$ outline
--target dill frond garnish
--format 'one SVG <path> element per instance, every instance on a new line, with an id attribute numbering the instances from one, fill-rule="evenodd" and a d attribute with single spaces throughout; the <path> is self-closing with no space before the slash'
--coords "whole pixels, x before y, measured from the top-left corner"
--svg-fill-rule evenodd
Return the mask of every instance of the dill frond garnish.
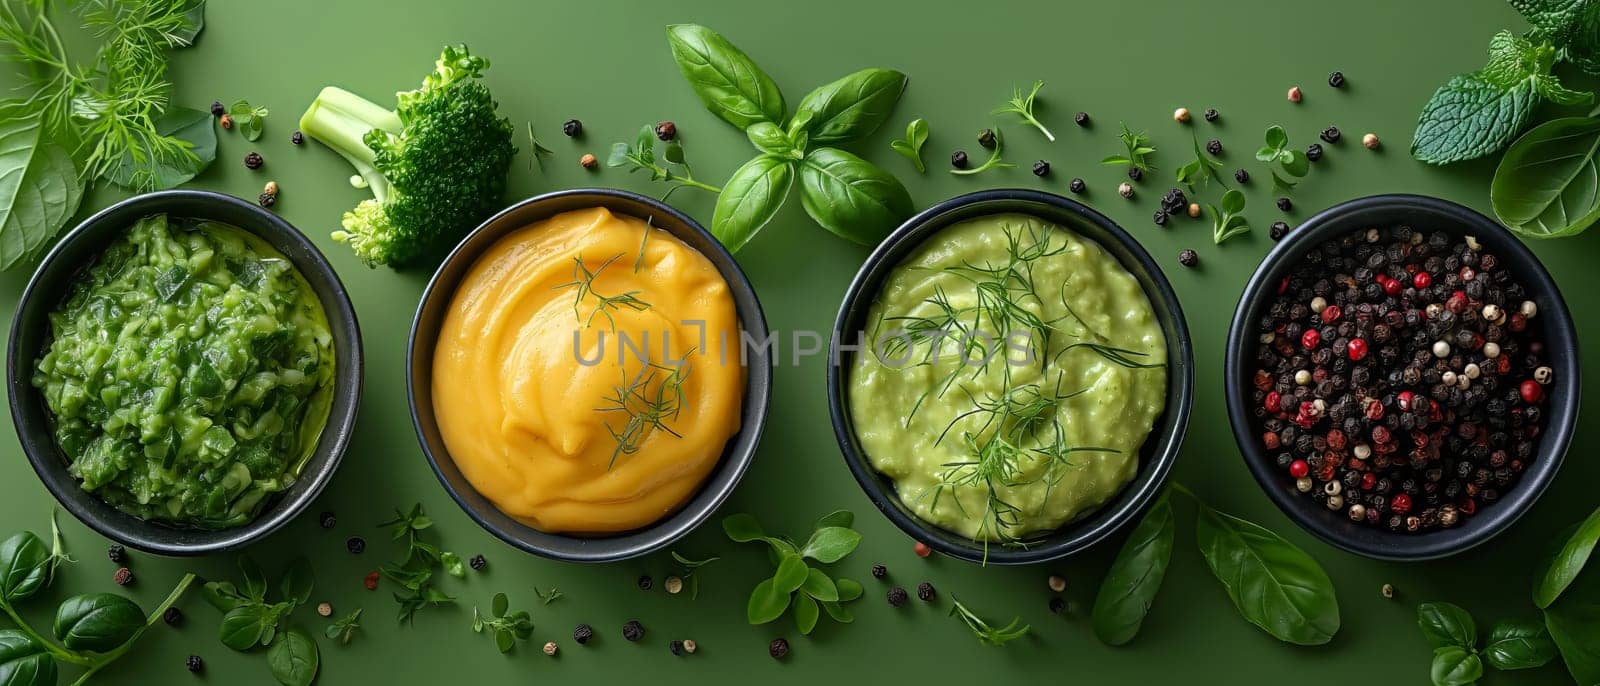
<path id="1" fill-rule="evenodd" d="M 683 385 L 691 370 L 688 360 L 696 351 L 692 347 L 676 364 L 668 365 L 646 362 L 635 375 L 629 377 L 626 371 L 622 371 L 622 383 L 614 388 L 612 395 L 606 398 L 606 404 L 595 411 L 606 413 L 621 413 L 627 417 L 620 429 L 607 423 L 607 429 L 616 443 L 608 465 L 608 470 L 620 455 L 630 455 L 637 452 L 645 439 L 654 431 L 659 430 L 681 438 L 667 423 L 676 420 L 687 403 Z"/>
<path id="2" fill-rule="evenodd" d="M 606 296 L 594 291 L 593 286 L 594 281 L 605 268 L 622 257 L 622 252 L 607 259 L 592 271 L 588 268 L 581 254 L 573 258 L 574 263 L 573 280 L 569 282 L 555 286 L 555 290 L 574 288 L 576 292 L 573 306 L 575 317 L 584 323 L 585 327 L 591 326 L 595 315 L 604 315 L 611 329 L 615 330 L 615 323 L 611 311 L 622 306 L 637 311 L 642 311 L 650 308 L 651 304 L 637 297 L 641 291 L 635 290 L 612 296 Z M 585 298 L 592 296 L 598 301 L 586 319 L 582 313 L 582 308 Z"/>

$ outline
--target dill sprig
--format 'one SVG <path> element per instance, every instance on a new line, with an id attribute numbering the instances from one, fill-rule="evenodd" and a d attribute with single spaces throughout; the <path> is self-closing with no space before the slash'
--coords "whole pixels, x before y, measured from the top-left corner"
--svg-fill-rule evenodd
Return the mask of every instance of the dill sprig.
<path id="1" fill-rule="evenodd" d="M 620 430 L 607 423 L 607 429 L 616 443 L 608 465 L 608 470 L 620 455 L 630 455 L 637 452 L 645 439 L 655 430 L 661 430 L 675 437 L 682 437 L 666 423 L 675 421 L 686 404 L 686 397 L 682 386 L 691 370 L 688 359 L 696 351 L 692 347 L 676 364 L 668 365 L 646 362 L 635 376 L 630 377 L 623 370 L 623 381 L 606 400 L 608 404 L 597 409 L 598 412 L 620 412 L 627 416 Z"/>
<path id="2" fill-rule="evenodd" d="M 1050 142 L 1055 142 L 1055 137 L 1040 121 L 1035 114 L 1035 103 L 1037 94 L 1045 83 L 1041 80 L 1035 82 L 1028 94 L 1024 96 L 1020 88 L 1015 89 L 1012 98 L 999 108 L 993 111 L 993 114 L 1016 114 L 1026 123 L 1040 130 Z M 998 150 L 998 141 L 996 148 Z"/>
<path id="3" fill-rule="evenodd" d="M 611 329 L 615 330 L 615 323 L 611 311 L 620 307 L 624 307 L 637 311 L 642 311 L 650 308 L 651 304 L 637 297 L 641 291 L 634 290 L 611 296 L 602 295 L 594 290 L 593 285 L 594 281 L 605 268 L 622 257 L 623 253 L 617 253 L 592 270 L 588 268 L 581 254 L 573 258 L 574 263 L 573 280 L 569 282 L 555 286 L 555 291 L 571 288 L 576 290 L 573 308 L 575 317 L 584 322 L 585 327 L 591 326 L 595 315 L 604 315 Z M 596 304 L 586 319 L 582 313 L 583 303 L 590 295 L 596 299 Z"/>
<path id="4" fill-rule="evenodd" d="M 1029 633 L 1031 626 L 1022 624 L 1020 618 L 1015 617 L 1005 627 L 995 628 L 974 613 L 958 599 L 953 597 L 953 605 L 950 615 L 960 618 L 984 645 L 1001 646 L 1013 640 L 1023 637 Z"/>

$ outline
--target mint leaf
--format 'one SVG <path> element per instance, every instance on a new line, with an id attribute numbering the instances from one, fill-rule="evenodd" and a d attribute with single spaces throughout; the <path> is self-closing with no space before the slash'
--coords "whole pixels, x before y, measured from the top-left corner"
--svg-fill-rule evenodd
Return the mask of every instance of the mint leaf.
<path id="1" fill-rule="evenodd" d="M 1556 76 L 1548 74 L 1533 77 L 1536 92 L 1545 99 L 1560 105 L 1576 105 L 1587 104 L 1593 101 L 1595 94 L 1585 91 L 1577 91 L 1565 88 Z"/>
<path id="2" fill-rule="evenodd" d="M 1508 144 L 1526 124 L 1539 98 L 1534 81 L 1529 78 L 1510 88 L 1502 88 L 1475 73 L 1456 76 L 1433 94 L 1421 114 L 1411 148 L 1414 159 L 1433 164 L 1444 164 L 1477 158 L 1493 153 Z"/>
<path id="3" fill-rule="evenodd" d="M 1503 88 L 1510 88 L 1535 75 L 1547 74 L 1555 62 L 1556 48 L 1546 43 L 1537 44 L 1507 31 L 1500 31 L 1490 40 L 1488 64 L 1477 73 L 1485 80 Z"/>
<path id="4" fill-rule="evenodd" d="M 1559 51 L 1562 59 L 1575 63 L 1588 73 L 1600 75 L 1600 0 L 1509 0 L 1509 4 L 1521 14 L 1535 29 L 1530 35 L 1533 39 L 1550 41 Z"/>

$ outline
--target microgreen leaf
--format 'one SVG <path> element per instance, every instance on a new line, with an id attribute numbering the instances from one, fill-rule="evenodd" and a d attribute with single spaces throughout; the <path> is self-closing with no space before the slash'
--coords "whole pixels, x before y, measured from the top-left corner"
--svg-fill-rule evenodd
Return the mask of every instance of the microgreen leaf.
<path id="1" fill-rule="evenodd" d="M 974 613 L 958 599 L 952 597 L 953 605 L 949 616 L 959 617 L 968 627 L 983 645 L 1000 646 L 1027 635 L 1031 627 L 1021 624 L 1020 618 L 1014 618 L 1005 627 L 995 628 Z"/>
<path id="2" fill-rule="evenodd" d="M 850 553 L 859 545 L 861 538 L 860 534 L 850 529 L 838 526 L 821 527 L 815 531 L 802 550 L 802 555 L 824 563 L 835 563 Z"/>
<path id="3" fill-rule="evenodd" d="M 1216 206 L 1207 206 L 1213 222 L 1213 233 L 1214 243 L 1219 245 L 1226 240 L 1234 236 L 1248 232 L 1250 228 L 1244 217 L 1239 214 L 1244 210 L 1245 198 L 1243 193 L 1236 189 L 1232 189 L 1224 193 L 1220 201 L 1220 209 Z"/>
<path id="4" fill-rule="evenodd" d="M 803 635 L 809 635 L 816 625 L 820 615 L 818 601 L 805 593 L 795 594 L 792 605 L 795 616 L 796 626 Z"/>
<path id="5" fill-rule="evenodd" d="M 1156 149 L 1150 144 L 1150 140 L 1144 132 L 1135 133 L 1122 121 L 1119 137 L 1125 148 L 1125 155 L 1114 155 L 1104 158 L 1100 163 L 1108 165 L 1126 165 L 1138 169 L 1142 172 L 1149 172 L 1156 168 L 1148 162 L 1148 156 L 1154 153 Z"/>
<path id="6" fill-rule="evenodd" d="M 747 619 L 750 624 L 755 625 L 769 623 L 781 617 L 790 603 L 790 597 L 789 593 L 777 591 L 773 579 L 766 579 L 758 584 L 753 590 L 747 606 Z"/>
<path id="7" fill-rule="evenodd" d="M 921 155 L 922 149 L 929 135 L 929 128 L 925 120 L 918 118 L 908 123 L 904 139 L 893 140 L 890 144 L 891 148 L 912 162 L 919 173 L 927 171 Z"/>
<path id="8" fill-rule="evenodd" d="M 728 537 L 735 542 L 743 543 L 759 540 L 767 536 L 758 521 L 751 515 L 744 513 L 740 513 L 729 516 L 723 520 L 723 528 Z"/>

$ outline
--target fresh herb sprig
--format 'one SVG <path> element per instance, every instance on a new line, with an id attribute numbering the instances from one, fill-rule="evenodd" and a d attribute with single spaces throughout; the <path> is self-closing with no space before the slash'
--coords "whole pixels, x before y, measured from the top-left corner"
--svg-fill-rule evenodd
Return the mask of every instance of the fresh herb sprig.
<path id="1" fill-rule="evenodd" d="M 1204 151 L 1198 141 L 1198 137 L 1192 137 L 1195 159 L 1179 168 L 1176 173 L 1176 181 L 1186 186 L 1192 191 L 1214 179 L 1222 186 L 1228 186 L 1222 177 L 1223 165 Z"/>
<path id="2" fill-rule="evenodd" d="M 360 628 L 360 618 L 364 609 L 358 608 L 336 620 L 325 629 L 324 633 L 327 638 L 338 642 L 342 645 L 348 645 L 353 639 L 356 633 Z"/>
<path id="3" fill-rule="evenodd" d="M 1254 154 L 1257 160 L 1267 164 L 1275 192 L 1287 193 L 1293 190 L 1298 182 L 1282 176 L 1277 172 L 1281 169 L 1289 178 L 1298 179 L 1305 177 L 1309 173 L 1310 163 L 1304 152 L 1289 148 L 1288 135 L 1280 125 L 1272 125 L 1267 128 L 1264 135 L 1265 145 Z"/>
<path id="4" fill-rule="evenodd" d="M 586 328 L 592 326 L 594 318 L 598 315 L 602 315 L 606 318 L 609 328 L 615 330 L 615 323 L 612 312 L 619 308 L 627 308 L 636 311 L 642 311 L 650 308 L 652 304 L 637 297 L 641 291 L 635 290 L 609 296 L 594 291 L 594 281 L 608 266 L 624 256 L 618 253 L 603 261 L 599 266 L 591 271 L 581 254 L 573 258 L 573 280 L 553 287 L 557 290 L 573 289 L 575 293 L 573 308 L 575 317 L 584 322 Z M 586 299 L 592 296 L 597 301 L 586 319 L 582 313 L 582 308 Z M 641 256 L 645 245 L 641 241 Z M 649 238 L 646 230 L 645 241 Z"/>
<path id="5" fill-rule="evenodd" d="M 406 511 L 396 509 L 394 518 L 378 524 L 390 528 L 393 540 L 402 541 L 406 547 L 405 556 L 398 562 L 387 562 L 379 568 L 384 577 L 401 586 L 402 590 L 392 595 L 399 605 L 398 620 L 403 624 L 409 624 L 422 608 L 454 603 L 456 598 L 436 588 L 435 573 L 444 570 L 443 553 L 434 545 L 422 540 L 422 533 L 434 524 L 419 502 Z"/>
<path id="6" fill-rule="evenodd" d="M 699 587 L 699 569 L 721 559 L 717 556 L 699 560 L 688 558 L 672 550 L 671 556 L 679 568 L 679 576 L 688 586 L 691 599 L 697 599 Z"/>
<path id="7" fill-rule="evenodd" d="M 1535 620 L 1502 620 L 1494 625 L 1487 639 L 1487 644 L 1480 649 L 1477 627 L 1472 615 L 1461 607 L 1445 602 L 1424 602 L 1417 607 L 1418 625 L 1433 649 L 1430 677 L 1434 686 L 1461 686 L 1474 683 L 1483 677 L 1485 663 L 1502 671 L 1542 667 L 1557 657 L 1559 652 L 1546 627 Z"/>
<path id="8" fill-rule="evenodd" d="M 1044 134 L 1050 142 L 1055 142 L 1055 137 L 1042 123 L 1037 117 L 1035 113 L 1036 98 L 1044 83 L 1042 80 L 1035 82 L 1025 97 L 1021 88 L 1014 89 L 1013 96 L 1003 105 L 991 112 L 996 115 L 1005 114 L 1016 114 L 1025 123 L 1036 128 Z"/>
<path id="9" fill-rule="evenodd" d="M 735 542 L 764 542 L 777 566 L 774 575 L 758 584 L 753 591 L 747 606 L 747 620 L 753 625 L 771 623 L 792 610 L 797 627 L 802 634 L 811 634 L 823 610 L 837 622 L 850 623 L 855 618 L 845 604 L 857 599 L 864 593 L 861 584 L 849 578 L 835 578 L 822 568 L 808 564 L 809 560 L 825 565 L 838 562 L 855 550 L 862 536 L 852 529 L 853 513 L 841 509 L 819 519 L 814 530 L 801 546 L 788 539 L 767 535 L 754 517 L 743 513 L 730 516 L 723 521 L 724 532 Z"/>
<path id="10" fill-rule="evenodd" d="M 253 105 L 246 100 L 240 99 L 229 107 L 228 112 L 235 126 L 247 141 L 253 142 L 259 139 L 263 132 L 264 122 L 270 112 L 266 107 Z"/>
<path id="11" fill-rule="evenodd" d="M 975 175 L 992 169 L 1011 168 L 1017 166 L 1003 161 L 1003 137 L 999 128 L 994 128 L 994 144 L 990 151 L 989 157 L 978 167 L 963 169 L 951 169 L 950 173 L 956 175 Z"/>
<path id="12" fill-rule="evenodd" d="M 542 171 L 543 167 L 544 158 L 553 155 L 554 151 L 544 145 L 536 135 L 534 125 L 531 121 L 526 124 L 526 130 L 529 146 L 533 153 L 529 159 L 529 168 L 531 172 L 536 167 Z"/>
<path id="13" fill-rule="evenodd" d="M 1156 150 L 1147 134 L 1143 132 L 1134 133 L 1126 123 L 1122 121 L 1119 139 L 1125 147 L 1125 154 L 1108 156 L 1100 162 L 1105 165 L 1124 165 L 1142 172 L 1150 172 L 1156 168 L 1149 163 L 1149 158 Z"/>
<path id="14" fill-rule="evenodd" d="M 656 155 L 656 137 L 652 126 L 644 124 L 632 144 L 621 142 L 614 143 L 606 164 L 613 168 L 627 168 L 629 172 L 642 171 L 647 172 L 652 180 L 665 182 L 672 185 L 660 199 L 664 201 L 681 188 L 693 188 L 716 194 L 723 190 L 719 187 L 696 180 L 686 159 L 680 135 L 661 143 L 660 161 Z"/>
<path id="15" fill-rule="evenodd" d="M 491 614 L 485 615 L 475 607 L 472 623 L 472 628 L 475 633 L 489 632 L 493 635 L 497 649 L 503 654 L 511 652 L 517 641 L 525 641 L 531 636 L 534 628 L 530 613 L 526 611 L 509 612 L 509 602 L 506 593 L 498 593 L 492 598 Z"/>
<path id="16" fill-rule="evenodd" d="M 1212 220 L 1214 244 L 1219 245 L 1230 238 L 1249 232 L 1250 228 L 1246 219 L 1242 214 L 1246 200 L 1244 194 L 1236 189 L 1231 189 L 1223 194 L 1218 205 L 1207 205 L 1207 211 Z"/>
<path id="17" fill-rule="evenodd" d="M 269 584 L 260 566 L 249 556 L 241 556 L 237 561 L 243 579 L 239 585 L 226 581 L 207 582 L 202 590 L 206 600 L 223 614 L 219 628 L 219 638 L 224 645 L 236 651 L 247 652 L 259 647 L 266 647 L 268 665 L 275 678 L 282 684 L 309 684 L 315 677 L 320 661 L 317 644 L 310 634 L 290 621 L 294 611 L 309 601 L 314 587 L 314 578 L 310 563 L 305 557 L 297 558 L 290 563 L 281 581 L 279 601 L 268 601 Z"/>
<path id="18" fill-rule="evenodd" d="M 890 143 L 891 148 L 912 162 L 919 173 L 924 173 L 926 169 L 922 157 L 922 150 L 929 136 L 929 126 L 923 118 L 917 118 L 908 123 L 904 138 L 895 140 Z"/>
<path id="19" fill-rule="evenodd" d="M 688 360 L 696 352 L 692 347 L 683 357 L 671 364 L 644 362 L 638 372 L 631 376 L 619 365 L 623 380 L 606 399 L 606 404 L 595 410 L 604 413 L 621 413 L 625 418 L 620 428 L 605 424 L 616 444 L 607 467 L 614 466 L 618 456 L 635 454 L 649 435 L 658 430 L 677 438 L 682 436 L 667 424 L 676 420 L 687 402 L 683 384 L 692 370 Z"/>
<path id="20" fill-rule="evenodd" d="M 1031 625 L 1022 624 L 1020 617 L 1014 617 L 1005 627 L 995 628 L 973 612 L 958 599 L 953 597 L 950 616 L 959 618 L 972 632 L 982 644 L 999 647 L 1028 635 Z"/>
<path id="21" fill-rule="evenodd" d="M 535 586 L 533 590 L 535 594 L 541 601 L 543 605 L 548 605 L 564 597 L 564 593 L 558 588 L 553 586 L 546 591 Z"/>

